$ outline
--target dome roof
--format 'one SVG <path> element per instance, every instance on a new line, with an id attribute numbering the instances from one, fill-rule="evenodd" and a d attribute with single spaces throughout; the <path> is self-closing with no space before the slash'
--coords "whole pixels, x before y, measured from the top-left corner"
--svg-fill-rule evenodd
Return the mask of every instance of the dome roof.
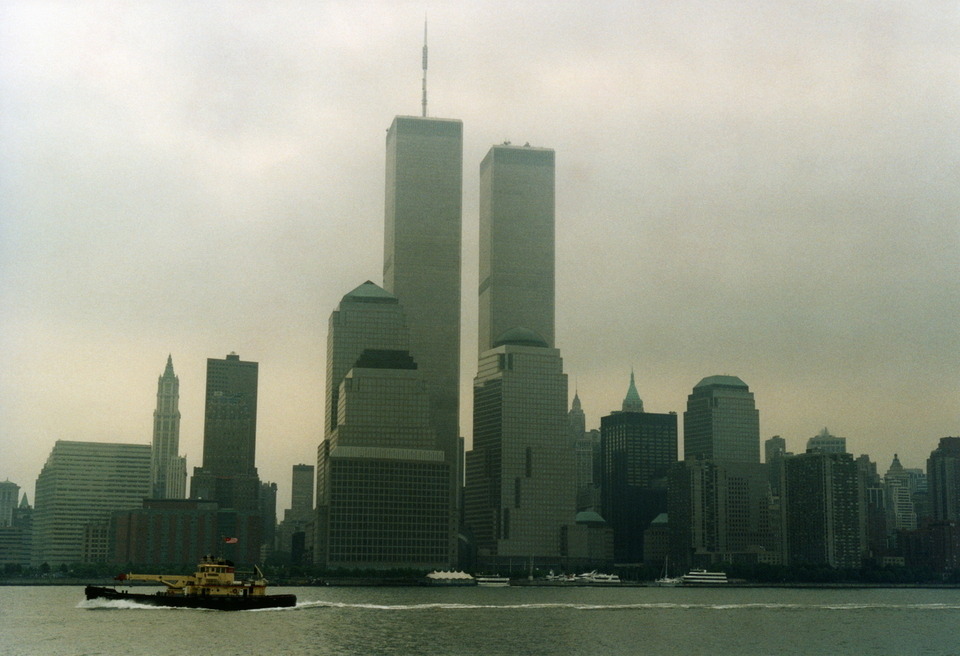
<path id="1" fill-rule="evenodd" d="M 748 385 L 738 377 L 726 375 L 714 375 L 702 379 L 694 388 L 713 386 L 722 386 L 743 388 L 747 389 Z"/>
<path id="2" fill-rule="evenodd" d="M 547 348 L 548 345 L 542 336 L 535 331 L 522 327 L 516 327 L 502 333 L 493 341 L 493 348 L 503 345 L 529 346 Z"/>

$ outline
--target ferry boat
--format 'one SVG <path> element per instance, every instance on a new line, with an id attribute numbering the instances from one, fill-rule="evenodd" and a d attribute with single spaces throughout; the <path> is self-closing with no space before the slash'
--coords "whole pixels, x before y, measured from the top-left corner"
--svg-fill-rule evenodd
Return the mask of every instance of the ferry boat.
<path id="1" fill-rule="evenodd" d="M 510 581 L 509 577 L 498 575 L 477 575 L 475 578 L 478 586 L 489 587 L 503 587 L 508 586 Z"/>
<path id="2" fill-rule="evenodd" d="M 86 600 L 122 600 L 155 606 L 194 608 L 221 610 L 246 610 L 296 606 L 296 596 L 291 594 L 266 595 L 266 581 L 258 567 L 254 566 L 254 578 L 244 581 L 235 580 L 235 568 L 230 561 L 209 556 L 202 559 L 193 575 L 169 575 L 119 574 L 118 580 L 156 581 L 167 587 L 153 594 L 131 592 L 92 585 L 85 588 Z"/>
<path id="3" fill-rule="evenodd" d="M 728 580 L 725 572 L 712 572 L 702 569 L 693 569 L 689 572 L 681 577 L 681 583 L 684 585 L 708 585 L 727 584 Z"/>

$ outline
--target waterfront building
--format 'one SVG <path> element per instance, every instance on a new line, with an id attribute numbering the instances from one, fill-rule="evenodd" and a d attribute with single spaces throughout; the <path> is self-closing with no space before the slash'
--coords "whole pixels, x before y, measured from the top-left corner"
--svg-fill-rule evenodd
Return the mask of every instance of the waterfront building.
<path id="1" fill-rule="evenodd" d="M 863 492 L 863 504 L 866 542 L 865 547 L 865 556 L 879 563 L 888 553 L 886 508 L 884 487 L 876 465 L 866 454 L 862 454 L 856 460 L 860 485 Z"/>
<path id="2" fill-rule="evenodd" d="M 929 487 L 932 515 L 935 520 L 960 522 L 960 437 L 944 437 L 939 440 L 938 447 L 932 451 L 927 462 L 927 472 L 929 479 Z"/>
<path id="3" fill-rule="evenodd" d="M 252 536 L 245 534 L 241 535 L 232 530 L 228 534 L 223 532 L 218 521 L 218 506 L 217 501 L 169 499 L 146 499 L 139 508 L 113 512 L 111 528 L 114 547 L 110 561 L 119 565 L 158 565 L 190 567 L 195 565 L 203 555 L 222 553 L 225 537 L 237 538 L 237 545 L 248 546 Z M 247 562 L 258 562 L 248 557 L 241 559 Z"/>
<path id="4" fill-rule="evenodd" d="M 444 443 L 445 457 L 453 462 L 459 449 L 459 399 L 462 201 L 462 121 L 422 117 L 396 116 L 387 133 L 384 262 L 384 289 L 398 298 L 404 309 L 409 330 L 409 349 L 430 395 L 432 420 L 439 437 Z M 458 494 L 458 469 L 451 474 L 451 493 Z"/>
<path id="5" fill-rule="evenodd" d="M 567 381 L 559 351 L 548 346 L 544 338 L 526 328 L 515 328 L 502 334 L 481 357 L 474 385 L 474 446 L 466 457 L 465 521 L 474 536 L 479 564 L 493 568 L 509 567 L 509 560 L 523 559 L 555 567 L 565 559 L 583 555 L 569 552 L 568 535 L 575 525 L 576 490 L 574 453 L 566 438 L 569 432 L 566 409 Z"/>
<path id="6" fill-rule="evenodd" d="M 808 439 L 806 449 L 807 452 L 815 450 L 825 453 L 846 453 L 846 438 L 831 435 L 825 426 L 817 435 Z"/>
<path id="7" fill-rule="evenodd" d="M 316 535 L 313 545 L 315 562 L 329 568 L 449 568 L 456 560 L 456 525 L 455 498 L 450 492 L 450 471 L 457 468 L 446 452 L 449 441 L 440 437 L 433 423 L 433 398 L 409 348 L 409 337 L 404 312 L 396 296 L 368 281 L 346 295 L 330 317 L 327 354 L 327 432 L 318 449 Z"/>
<path id="8" fill-rule="evenodd" d="M 195 468 L 191 484 L 191 498 L 217 501 L 221 508 L 230 508 L 245 512 L 258 513 L 260 484 L 255 464 L 258 379 L 258 362 L 242 361 L 237 353 L 230 353 L 223 360 L 211 358 L 207 360 L 206 393 L 202 467 Z"/>
<path id="9" fill-rule="evenodd" d="M 645 413 L 631 371 L 630 384 L 620 410 L 601 418 L 601 514 L 614 530 L 614 556 L 617 563 L 640 563 L 644 557 L 644 532 L 657 516 L 667 511 L 667 478 L 670 468 L 677 463 L 677 414 Z"/>
<path id="10" fill-rule="evenodd" d="M 866 537 L 861 489 L 857 464 L 849 453 L 812 451 L 784 459 L 784 488 L 782 507 L 784 516 L 785 558 L 789 565 L 826 565 L 836 568 L 859 568 L 862 564 Z"/>
<path id="11" fill-rule="evenodd" d="M 569 437 L 574 453 L 576 469 L 577 511 L 599 510 L 600 502 L 599 452 L 600 442 L 599 431 L 595 430 L 586 431 L 586 421 L 579 396 L 576 392 L 568 415 Z"/>
<path id="12" fill-rule="evenodd" d="M 491 147 L 480 166 L 479 346 L 480 355 L 493 347 L 493 340 L 508 330 L 522 326 L 538 334 L 551 349 L 554 345 L 555 295 L 555 152 L 551 149 L 504 144 Z"/>
<path id="13" fill-rule="evenodd" d="M 158 379 L 157 404 L 154 412 L 151 460 L 151 494 L 153 498 L 164 498 L 183 499 L 186 495 L 186 459 L 178 455 L 181 412 L 179 410 L 179 380 L 173 369 L 172 356 L 168 355 L 168 359 L 163 373 Z"/>
<path id="14" fill-rule="evenodd" d="M 88 561 L 103 562 L 106 558 L 102 538 L 112 512 L 139 507 L 144 499 L 150 495 L 151 449 L 150 445 L 83 442 L 57 440 L 37 480 L 33 526 L 34 533 L 32 562 L 35 566 L 46 562 L 51 566 L 84 562 L 85 540 Z"/>
<path id="15" fill-rule="evenodd" d="M 668 483 L 668 512 L 670 531 L 670 560 L 680 568 L 707 567 L 718 562 L 781 563 L 776 526 L 780 518 L 771 515 L 772 502 L 764 466 L 758 462 L 740 462 L 688 459 L 671 468 Z"/>
<path id="16" fill-rule="evenodd" d="M 896 453 L 884 477 L 885 503 L 888 535 L 900 531 L 911 531 L 917 529 L 917 516 L 911 493 L 908 473 L 905 471 Z"/>
<path id="17" fill-rule="evenodd" d="M 305 552 L 307 545 L 307 534 L 313 525 L 314 501 L 314 465 L 298 464 L 292 467 L 291 490 L 291 507 L 284 510 L 283 521 L 277 526 L 277 548 L 281 553 L 290 554 L 290 559 L 293 564 L 300 564 L 306 556 Z"/>
<path id="18" fill-rule="evenodd" d="M 5 527 L 12 526 L 13 514 L 18 503 L 20 487 L 8 479 L 0 483 L 0 528 Z"/>
<path id="19" fill-rule="evenodd" d="M 694 388 L 687 401 L 687 409 L 683 414 L 684 434 L 684 459 L 700 458 L 717 461 L 760 463 L 759 413 L 755 405 L 754 396 L 742 380 L 734 376 L 719 375 L 704 378 Z"/>

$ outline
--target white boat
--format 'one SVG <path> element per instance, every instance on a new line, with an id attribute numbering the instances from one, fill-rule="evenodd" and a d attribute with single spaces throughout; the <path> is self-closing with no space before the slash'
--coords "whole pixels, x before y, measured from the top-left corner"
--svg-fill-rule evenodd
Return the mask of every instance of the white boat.
<path id="1" fill-rule="evenodd" d="M 728 580 L 725 572 L 712 572 L 702 569 L 693 569 L 682 577 L 682 584 L 687 585 L 706 585 L 727 584 Z"/>
<path id="2" fill-rule="evenodd" d="M 655 584 L 660 587 L 671 587 L 679 585 L 682 581 L 682 577 L 669 577 L 668 559 L 665 559 L 663 572 L 661 577 L 655 580 Z"/>
<path id="3" fill-rule="evenodd" d="M 588 583 L 618 584 L 621 583 L 620 577 L 615 574 L 609 574 L 599 573 L 595 571 L 592 571 L 587 573 L 581 574 L 576 577 L 576 581 Z"/>
<path id="4" fill-rule="evenodd" d="M 489 587 L 503 587 L 508 586 L 510 581 L 509 577 L 497 575 L 477 575 L 475 578 L 478 586 Z"/>

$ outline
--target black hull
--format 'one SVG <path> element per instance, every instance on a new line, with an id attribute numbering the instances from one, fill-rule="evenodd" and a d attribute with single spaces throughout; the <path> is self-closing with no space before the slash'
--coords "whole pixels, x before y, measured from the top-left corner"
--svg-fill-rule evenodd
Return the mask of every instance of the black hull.
<path id="1" fill-rule="evenodd" d="M 85 591 L 86 600 L 124 600 L 146 605 L 182 608 L 192 608 L 233 611 L 286 607 L 296 606 L 296 596 L 291 594 L 252 596 L 236 596 L 170 595 L 160 592 L 154 594 L 132 593 L 99 586 L 86 586 Z"/>

